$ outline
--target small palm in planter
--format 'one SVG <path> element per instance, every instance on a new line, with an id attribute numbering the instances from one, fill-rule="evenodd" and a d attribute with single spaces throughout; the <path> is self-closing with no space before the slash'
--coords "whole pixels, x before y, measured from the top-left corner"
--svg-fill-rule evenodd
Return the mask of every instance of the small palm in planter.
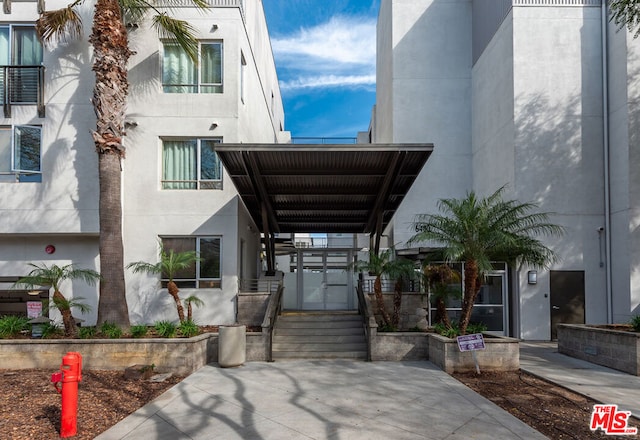
<path id="1" fill-rule="evenodd" d="M 179 296 L 179 289 L 174 280 L 175 276 L 181 271 L 187 269 L 196 263 L 200 259 L 195 251 L 190 251 L 176 252 L 171 249 L 167 251 L 160 245 L 159 257 L 160 261 L 154 264 L 146 262 L 134 262 L 126 266 L 132 269 L 134 273 L 138 273 L 161 274 L 162 278 L 168 279 L 167 286 L 167 290 L 173 299 L 175 303 L 180 323 L 185 322 L 184 309 Z"/>
<path id="2" fill-rule="evenodd" d="M 384 326 L 389 329 L 396 329 L 399 322 L 399 314 L 402 298 L 402 281 L 412 277 L 414 270 L 414 266 L 412 261 L 402 258 L 395 258 L 395 253 L 393 248 L 382 251 L 378 255 L 374 252 L 370 252 L 368 260 L 360 260 L 354 263 L 351 267 L 356 271 L 365 271 L 375 277 L 374 284 L 374 293 L 378 310 L 382 317 Z M 382 292 L 382 278 L 385 277 L 394 281 L 394 311 L 391 316 L 386 309 Z"/>
<path id="3" fill-rule="evenodd" d="M 77 328 L 75 320 L 71 312 L 71 308 L 76 308 L 83 313 L 90 311 L 90 306 L 83 302 L 84 298 L 79 297 L 70 299 L 66 298 L 61 292 L 60 288 L 62 283 L 66 280 L 81 280 L 90 285 L 94 285 L 99 281 L 101 277 L 99 273 L 90 269 L 79 269 L 75 268 L 71 265 L 59 266 L 54 264 L 48 267 L 44 262 L 41 266 L 30 263 L 33 268 L 26 277 L 20 278 L 13 286 L 20 287 L 34 288 L 42 286 L 49 286 L 54 289 L 52 300 L 48 303 L 48 307 L 56 308 L 61 314 L 65 330 L 65 335 L 73 337 L 77 336 Z"/>

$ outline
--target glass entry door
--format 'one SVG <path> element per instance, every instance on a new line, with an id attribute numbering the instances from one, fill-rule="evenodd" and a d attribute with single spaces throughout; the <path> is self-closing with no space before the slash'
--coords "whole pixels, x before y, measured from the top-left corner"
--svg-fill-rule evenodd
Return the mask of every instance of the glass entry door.
<path id="1" fill-rule="evenodd" d="M 353 279 L 352 272 L 348 267 L 351 255 L 351 251 L 321 250 L 314 250 L 310 251 L 301 251 L 298 260 L 298 286 L 300 286 L 298 294 L 300 310 L 348 310 L 353 309 Z"/>

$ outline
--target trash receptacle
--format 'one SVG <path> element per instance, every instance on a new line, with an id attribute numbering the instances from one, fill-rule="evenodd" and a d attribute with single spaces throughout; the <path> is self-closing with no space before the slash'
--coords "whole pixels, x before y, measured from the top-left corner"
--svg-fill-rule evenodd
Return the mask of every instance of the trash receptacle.
<path id="1" fill-rule="evenodd" d="M 220 366 L 224 368 L 229 367 L 234 367 L 242 365 L 246 360 L 246 325 L 228 325 L 219 327 L 218 352 L 218 362 Z"/>

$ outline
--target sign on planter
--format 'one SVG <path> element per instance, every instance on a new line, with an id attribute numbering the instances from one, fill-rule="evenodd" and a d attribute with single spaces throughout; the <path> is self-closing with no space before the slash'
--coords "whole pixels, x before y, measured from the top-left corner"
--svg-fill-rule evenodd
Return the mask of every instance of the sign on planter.
<path id="1" fill-rule="evenodd" d="M 457 341 L 459 348 L 461 352 L 467 351 L 484 350 L 485 346 L 484 340 L 482 334 L 469 334 L 471 335 L 458 336 Z"/>

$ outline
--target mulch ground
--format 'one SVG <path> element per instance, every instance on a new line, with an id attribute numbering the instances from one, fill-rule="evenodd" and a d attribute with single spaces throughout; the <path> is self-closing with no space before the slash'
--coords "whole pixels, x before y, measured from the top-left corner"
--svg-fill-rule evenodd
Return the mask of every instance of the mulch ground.
<path id="1" fill-rule="evenodd" d="M 605 435 L 602 430 L 590 431 L 590 422 L 594 404 L 599 403 L 613 404 L 617 402 L 598 402 L 526 373 L 522 372 L 502 372 L 498 373 L 482 372 L 481 376 L 474 373 L 452 375 L 457 379 L 527 424 L 552 439 L 562 440 L 567 439 L 585 440 L 594 439 L 638 439 L 640 436 L 617 436 Z M 640 420 L 632 418 L 628 427 L 637 427 L 640 433 Z"/>

